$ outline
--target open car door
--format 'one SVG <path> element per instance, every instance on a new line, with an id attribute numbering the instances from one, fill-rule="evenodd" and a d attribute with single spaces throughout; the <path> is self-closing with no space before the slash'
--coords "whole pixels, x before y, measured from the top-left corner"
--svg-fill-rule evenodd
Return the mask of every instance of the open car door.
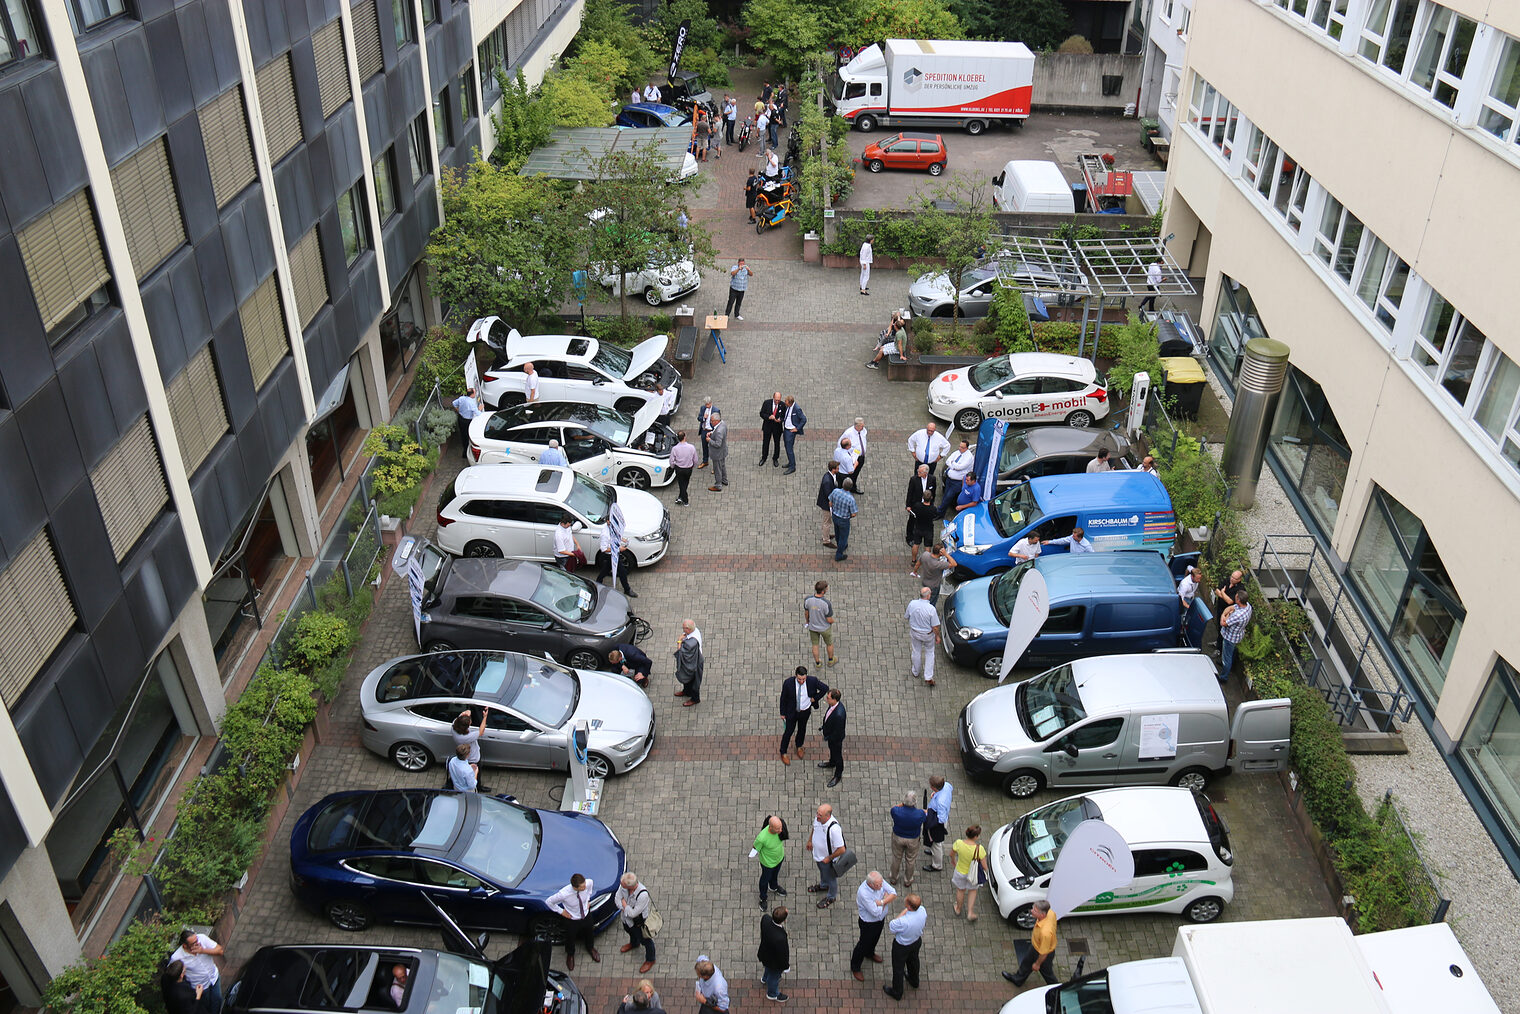
<path id="1" fill-rule="evenodd" d="M 1291 700 L 1284 698 L 1243 702 L 1236 710 L 1231 729 L 1231 755 L 1233 770 L 1242 773 L 1269 773 L 1287 770 L 1290 760 L 1290 740 Z"/>
<path id="2" fill-rule="evenodd" d="M 445 950 L 489 964 L 492 964 L 485 955 L 484 950 L 489 940 L 489 934 L 482 932 L 477 938 L 471 939 L 452 917 L 424 892 L 420 892 L 420 896 L 435 913 L 438 920 Z"/>

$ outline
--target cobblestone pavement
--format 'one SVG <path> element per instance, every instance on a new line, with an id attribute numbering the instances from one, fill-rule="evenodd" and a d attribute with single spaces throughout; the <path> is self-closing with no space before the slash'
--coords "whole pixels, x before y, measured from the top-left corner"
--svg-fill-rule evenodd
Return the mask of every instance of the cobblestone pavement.
<path id="1" fill-rule="evenodd" d="M 910 470 L 903 440 L 926 421 L 921 385 L 888 383 L 883 373 L 862 369 L 871 338 L 906 285 L 904 273 L 880 272 L 869 297 L 857 296 L 854 271 L 829 271 L 784 258 L 761 260 L 743 322 L 730 333 L 728 362 L 700 362 L 676 425 L 690 422 L 703 394 L 712 394 L 733 425 L 729 490 L 717 495 L 694 481 L 691 507 L 674 507 L 673 550 L 663 563 L 634 575 L 637 611 L 653 624 L 654 700 L 660 736 L 647 764 L 610 784 L 602 816 L 625 844 L 630 868 L 646 879 L 666 919 L 653 979 L 671 1006 L 691 997 L 691 965 L 698 953 L 712 954 L 733 985 L 736 1010 L 764 1005 L 754 954 L 758 939 L 757 871 L 746 851 L 765 814 L 783 813 L 794 832 L 781 878 L 791 904 L 792 972 L 783 986 L 800 1009 L 860 1011 L 892 1008 L 880 989 L 887 966 L 868 966 L 864 985 L 848 977 L 856 923 L 848 899 L 822 912 L 808 902 L 813 867 L 803 854 L 811 810 L 821 801 L 832 802 L 862 865 L 843 885 L 848 895 L 868 870 L 887 867 L 888 807 L 938 771 L 956 784 L 952 829 L 979 822 L 988 832 L 1028 808 L 961 776 L 953 724 L 963 703 L 990 684 L 941 656 L 936 688 L 912 681 L 901 614 L 917 583 L 908 575 L 900 502 Z M 354 940 L 298 907 L 288 887 L 288 833 L 299 813 L 327 792 L 347 788 L 437 784 L 436 772 L 410 776 L 359 747 L 355 689 L 371 666 L 414 648 L 405 585 L 394 581 L 382 596 L 334 709 L 332 732 L 314 754 L 269 859 L 247 889 L 245 909 L 229 951 L 229 970 L 267 942 Z M 1227 920 L 1330 914 L 1333 907 L 1302 840 L 1291 826 L 1277 780 L 1231 777 L 1210 793 L 1233 833 L 1237 892 Z M 805 761 L 782 767 L 776 755 L 778 685 L 796 663 L 812 664 L 798 620 L 800 601 L 818 577 L 828 578 L 837 614 L 839 665 L 818 675 L 844 691 L 850 715 L 844 782 L 828 791 L 811 737 Z M 928 912 L 923 989 L 901 1005 L 993 1011 L 1012 993 L 997 972 L 1013 965 L 1016 934 L 983 896 L 976 924 L 953 918 L 948 874 L 918 873 Z M 836 439 L 859 414 L 872 432 L 865 495 L 846 564 L 836 565 L 820 543 L 816 485 Z M 1070 972 L 1081 949 L 1090 968 L 1170 952 L 1177 917 L 1134 915 L 1063 922 L 1057 968 Z M 811 419 L 794 476 L 759 466 L 758 404 L 776 389 L 796 395 Z M 600 965 L 582 957 L 574 974 L 595 1011 L 607 1011 L 637 977 L 638 954 L 618 954 L 619 931 L 604 935 Z M 704 630 L 708 673 L 702 705 L 684 710 L 673 696 L 671 652 L 680 620 L 689 615 Z M 554 806 L 564 778 L 523 772 L 491 772 L 487 783 L 535 805 Z M 433 946 L 434 932 L 382 927 L 362 938 Z M 426 501 L 416 527 L 425 534 L 433 527 Z M 460 467 L 454 450 L 444 468 Z"/>

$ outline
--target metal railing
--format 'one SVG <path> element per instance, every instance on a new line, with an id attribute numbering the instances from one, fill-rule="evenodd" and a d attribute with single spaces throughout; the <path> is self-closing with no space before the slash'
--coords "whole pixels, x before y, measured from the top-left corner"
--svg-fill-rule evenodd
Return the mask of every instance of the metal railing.
<path id="1" fill-rule="evenodd" d="M 1387 789 L 1375 818 L 1380 827 L 1387 831 L 1390 814 L 1398 836 L 1403 841 L 1418 863 L 1421 875 L 1412 876 L 1406 886 L 1413 902 L 1423 905 L 1430 914 L 1428 921 L 1432 923 L 1443 922 L 1451 905 L 1451 900 L 1443 895 L 1438 875 L 1424 859 L 1417 840 L 1405 823 L 1394 800 L 1392 789 Z"/>
<path id="2" fill-rule="evenodd" d="M 442 408 L 444 404 L 440 384 L 435 382 L 432 389 L 423 402 L 421 410 L 412 425 L 413 437 L 420 446 L 427 446 L 423 433 L 427 417 L 430 410 L 436 408 Z"/>

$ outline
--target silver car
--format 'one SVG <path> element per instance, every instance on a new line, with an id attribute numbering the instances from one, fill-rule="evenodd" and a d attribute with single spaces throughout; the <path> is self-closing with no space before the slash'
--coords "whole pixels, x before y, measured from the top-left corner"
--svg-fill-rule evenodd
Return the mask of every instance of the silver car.
<path id="1" fill-rule="evenodd" d="M 548 660 L 512 652 L 460 651 L 400 657 L 386 662 L 367 675 L 361 688 L 362 742 L 372 752 L 389 757 L 405 770 L 419 772 L 454 755 L 452 722 L 468 709 L 473 727 L 479 725 L 482 709 L 490 708 L 485 731 L 480 740 L 482 765 L 550 770 L 568 769 L 569 738 L 578 719 L 589 723 L 587 772 L 596 777 L 627 773 L 644 761 L 654 742 L 653 704 L 641 689 L 621 675 L 572 669 Z"/>
<path id="2" fill-rule="evenodd" d="M 1071 264 L 1058 273 L 1023 260 L 1012 264 L 1012 278 L 1022 289 L 1026 310 L 1034 320 L 1049 319 L 1043 303 L 1057 300 L 1063 292 L 1086 289 L 1085 277 Z M 999 261 L 992 258 L 968 270 L 962 275 L 959 311 L 963 318 L 986 317 L 998 286 Z M 945 271 L 921 275 L 909 287 L 909 305 L 915 316 L 950 317 L 954 311 L 954 289 Z M 1032 297 L 1043 301 L 1037 304 Z"/>

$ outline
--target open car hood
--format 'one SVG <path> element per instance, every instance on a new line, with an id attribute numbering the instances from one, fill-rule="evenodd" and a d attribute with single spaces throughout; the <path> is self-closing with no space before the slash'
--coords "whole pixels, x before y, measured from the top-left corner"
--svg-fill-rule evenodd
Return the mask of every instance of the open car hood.
<path id="1" fill-rule="evenodd" d="M 422 897 L 434 910 L 438 919 L 445 950 L 488 964 L 506 980 L 507 988 L 502 1000 L 502 1014 L 537 1014 L 544 1009 L 545 992 L 554 988 L 549 982 L 549 964 L 553 944 L 545 937 L 533 937 L 494 962 L 487 958 L 482 950 L 489 937 L 484 933 L 477 939 L 471 939 L 455 921 L 425 893 Z"/>
<path id="2" fill-rule="evenodd" d="M 630 439 L 631 444 L 638 444 L 638 438 L 649 430 L 654 424 L 660 413 L 660 403 L 658 399 L 650 399 L 634 414 Z"/>
<path id="3" fill-rule="evenodd" d="M 642 342 L 631 351 L 631 364 L 624 380 L 630 383 L 649 370 L 663 355 L 669 343 L 669 335 L 656 335 Z"/>

